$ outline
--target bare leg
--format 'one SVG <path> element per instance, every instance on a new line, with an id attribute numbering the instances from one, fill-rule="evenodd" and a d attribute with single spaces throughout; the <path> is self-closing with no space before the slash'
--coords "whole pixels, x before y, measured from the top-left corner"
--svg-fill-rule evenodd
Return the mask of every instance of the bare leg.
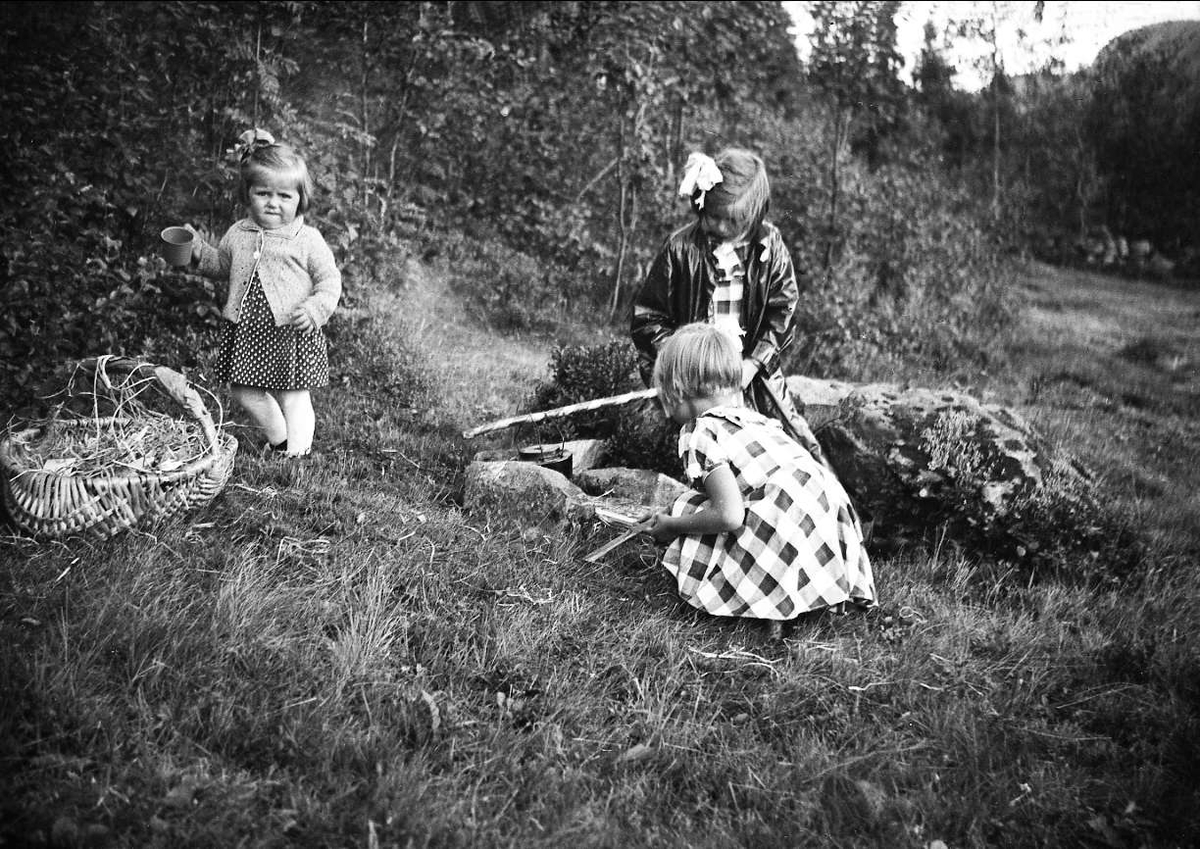
<path id="1" fill-rule="evenodd" d="M 283 390 L 274 393 L 277 399 L 286 423 L 287 454 L 305 454 L 311 450 L 315 429 L 315 415 L 309 389 Z"/>
<path id="2" fill-rule="evenodd" d="M 232 385 L 232 397 L 249 415 L 255 425 L 263 430 L 269 443 L 277 444 L 288 438 L 288 425 L 280 405 L 268 391 L 260 388 L 241 385 Z"/>

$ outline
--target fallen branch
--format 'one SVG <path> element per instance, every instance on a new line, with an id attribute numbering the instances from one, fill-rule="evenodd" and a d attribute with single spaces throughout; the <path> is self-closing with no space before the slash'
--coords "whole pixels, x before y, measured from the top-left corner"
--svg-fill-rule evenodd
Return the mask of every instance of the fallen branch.
<path id="1" fill-rule="evenodd" d="M 609 406 L 615 406 L 639 400 L 650 399 L 657 396 L 657 389 L 646 389 L 615 396 L 611 396 L 578 403 L 558 408 L 511 417 L 480 426 L 463 432 L 463 437 L 469 439 L 482 434 L 508 428 L 519 424 L 540 422 L 546 419 L 564 417 L 577 413 L 591 411 Z"/>

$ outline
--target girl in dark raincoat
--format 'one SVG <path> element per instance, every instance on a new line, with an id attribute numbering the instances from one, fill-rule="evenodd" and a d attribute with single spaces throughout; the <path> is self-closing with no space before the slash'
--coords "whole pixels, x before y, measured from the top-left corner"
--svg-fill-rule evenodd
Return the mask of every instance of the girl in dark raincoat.
<path id="1" fill-rule="evenodd" d="M 823 463 L 825 458 L 808 425 L 792 403 L 781 367 L 781 356 L 791 342 L 798 290 L 792 259 L 778 229 L 766 220 L 771 191 L 764 163 L 754 152 L 729 147 L 713 157 L 692 152 L 678 194 L 689 199 L 697 219 L 670 235 L 658 253 L 632 305 L 631 332 L 643 381 L 648 387 L 658 351 L 678 327 L 695 322 L 713 323 L 733 336 L 742 358 L 742 387 L 748 407 L 779 419 L 791 435 Z"/>

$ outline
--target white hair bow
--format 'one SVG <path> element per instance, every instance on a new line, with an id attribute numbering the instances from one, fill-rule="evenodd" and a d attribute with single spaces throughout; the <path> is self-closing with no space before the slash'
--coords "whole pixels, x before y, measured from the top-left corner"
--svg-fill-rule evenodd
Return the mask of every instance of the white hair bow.
<path id="1" fill-rule="evenodd" d="M 243 161 L 249 157 L 255 149 L 276 144 L 273 136 L 265 130 L 254 128 L 243 132 L 239 137 L 238 141 L 229 152 Z"/>
<path id="2" fill-rule="evenodd" d="M 689 155 L 684 171 L 684 175 L 679 187 L 679 196 L 690 198 L 698 189 L 701 193 L 696 202 L 698 208 L 703 209 L 705 200 L 705 193 L 710 190 L 717 184 L 723 181 L 723 176 L 714 160 L 706 154 L 699 152 L 694 152 Z"/>

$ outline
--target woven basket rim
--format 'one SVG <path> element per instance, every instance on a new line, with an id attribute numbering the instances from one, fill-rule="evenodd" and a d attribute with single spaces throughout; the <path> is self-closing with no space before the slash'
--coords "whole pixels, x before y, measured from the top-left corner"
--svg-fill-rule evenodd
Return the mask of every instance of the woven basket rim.
<path id="1" fill-rule="evenodd" d="M 219 451 L 214 445 L 207 445 L 204 454 L 175 469 L 159 472 L 129 469 L 119 472 L 112 471 L 115 467 L 106 467 L 89 474 L 66 474 L 56 471 L 18 468 L 13 461 L 11 452 L 12 436 L 38 429 L 47 425 L 38 425 L 15 431 L 0 440 L 0 464 L 10 482 L 48 478 L 63 478 L 72 477 L 110 485 L 139 481 L 155 480 L 166 483 L 195 476 L 227 454 L 236 453 L 237 441 L 233 435 L 223 432 L 218 434 L 220 445 Z M 115 419 L 110 417 L 102 419 L 54 420 L 58 423 L 70 426 L 82 426 Z"/>
<path id="2" fill-rule="evenodd" d="M 37 538 L 57 539 L 75 535 L 106 538 L 150 520 L 165 519 L 187 509 L 193 509 L 209 502 L 223 489 L 233 469 L 238 446 L 232 435 L 222 434 L 227 450 L 206 455 L 171 473 L 110 476 L 74 477 L 39 470 L 34 477 L 11 478 L 6 474 L 0 474 L 0 485 L 4 503 L 17 527 Z M 70 494 L 66 500 L 46 499 L 47 486 L 51 492 Z"/>

